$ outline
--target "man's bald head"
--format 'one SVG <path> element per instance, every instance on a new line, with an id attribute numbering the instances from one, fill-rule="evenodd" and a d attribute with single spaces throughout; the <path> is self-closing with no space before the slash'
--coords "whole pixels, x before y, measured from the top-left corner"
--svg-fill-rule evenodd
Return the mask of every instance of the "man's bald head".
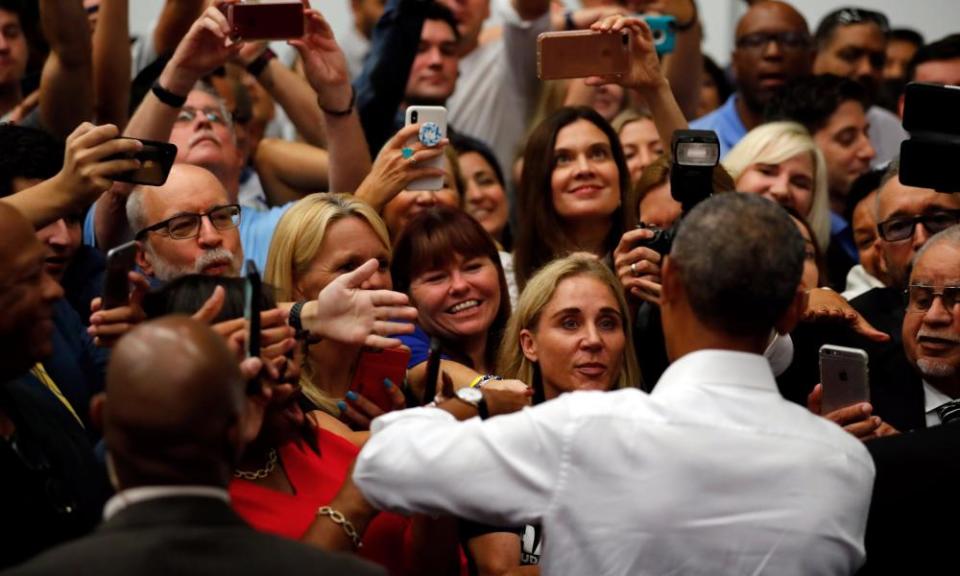
<path id="1" fill-rule="evenodd" d="M 107 399 L 104 411 L 105 437 L 121 489 L 142 485 L 185 484 L 226 485 L 240 450 L 240 423 L 244 408 L 244 385 L 235 356 L 230 352 L 222 338 L 207 326 L 187 317 L 171 316 L 142 324 L 122 338 L 113 352 L 107 375 Z"/>
<path id="2" fill-rule="evenodd" d="M 3 240 L 0 244 L 0 310 L 4 310 L 0 317 L 0 377 L 5 378 L 15 377 L 52 352 L 52 303 L 63 296 L 62 289 L 45 270 L 47 250 L 36 238 L 34 229 L 22 214 L 7 204 L 0 201 L 0 228 L 3 232 Z"/>
<path id="3" fill-rule="evenodd" d="M 778 89 L 797 78 L 809 74 L 812 67 L 814 52 L 807 22 L 797 10 L 787 3 L 770 0 L 754 4 L 738 22 L 735 34 L 735 49 L 733 53 L 733 66 L 739 92 L 748 108 L 762 114 L 763 108 Z"/>

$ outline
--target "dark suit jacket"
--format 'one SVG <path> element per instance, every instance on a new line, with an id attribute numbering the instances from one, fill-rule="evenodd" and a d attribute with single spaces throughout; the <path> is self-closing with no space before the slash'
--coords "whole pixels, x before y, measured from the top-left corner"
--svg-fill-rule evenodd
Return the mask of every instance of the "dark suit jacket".
<path id="1" fill-rule="evenodd" d="M 58 574 L 137 575 L 172 575 L 201 574 L 238 576 L 267 574 L 287 576 L 296 574 L 365 576 L 386 574 L 381 568 L 346 554 L 329 553 L 299 543 L 256 531 L 244 523 L 225 502 L 215 498 L 185 496 L 154 499 L 134 504 L 120 511 L 91 535 L 49 551 L 10 571 L 10 575 Z"/>
<path id="2" fill-rule="evenodd" d="M 876 464 L 876 477 L 866 533 L 867 563 L 859 574 L 945 574 L 957 572 L 954 550 L 956 543 L 954 522 L 960 517 L 960 501 L 955 497 L 960 482 L 960 425 L 952 424 L 878 439 L 865 443 Z"/>

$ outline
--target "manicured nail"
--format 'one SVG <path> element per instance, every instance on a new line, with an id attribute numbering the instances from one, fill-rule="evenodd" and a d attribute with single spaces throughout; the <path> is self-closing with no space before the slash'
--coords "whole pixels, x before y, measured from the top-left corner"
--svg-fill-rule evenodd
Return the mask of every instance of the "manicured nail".
<path id="1" fill-rule="evenodd" d="M 338 401 L 336 405 L 341 412 L 345 412 L 347 409 L 347 405 L 344 401 L 340 400 L 342 401 Z"/>
<path id="2" fill-rule="evenodd" d="M 352 391 L 348 391 L 345 395 L 348 400 L 355 401 L 357 400 L 357 395 L 356 393 Z"/>
<path id="3" fill-rule="evenodd" d="M 392 388 L 394 384 L 393 383 L 391 379 L 387 378 L 385 378 L 383 382 L 384 386 L 388 389 Z"/>

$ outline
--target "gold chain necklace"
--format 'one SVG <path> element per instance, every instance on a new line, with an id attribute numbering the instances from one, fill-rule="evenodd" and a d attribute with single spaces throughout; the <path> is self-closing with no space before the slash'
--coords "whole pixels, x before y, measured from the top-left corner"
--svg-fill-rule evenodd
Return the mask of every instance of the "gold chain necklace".
<path id="1" fill-rule="evenodd" d="M 267 478 L 276 468 L 278 459 L 276 449 L 271 449 L 268 453 L 267 458 L 267 462 L 264 467 L 253 471 L 235 470 L 233 474 L 236 478 L 252 481 Z"/>

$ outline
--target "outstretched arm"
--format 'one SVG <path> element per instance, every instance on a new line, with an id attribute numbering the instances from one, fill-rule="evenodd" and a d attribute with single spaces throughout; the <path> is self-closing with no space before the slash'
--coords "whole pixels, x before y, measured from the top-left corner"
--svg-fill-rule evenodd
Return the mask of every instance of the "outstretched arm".
<path id="1" fill-rule="evenodd" d="M 95 98 L 94 112 L 96 121 L 100 123 L 111 123 L 123 130 L 127 122 L 130 97 L 131 83 L 123 80 L 130 75 L 131 59 L 129 33 L 129 9 L 128 0 L 101 0 L 98 23 L 93 35 L 93 78 Z"/>
<path id="2" fill-rule="evenodd" d="M 39 106 L 42 124 L 53 134 L 64 138 L 81 123 L 93 118 L 93 100 L 91 38 L 86 16 L 81 0 L 39 0 L 40 16 L 45 38 L 50 46 L 50 52 L 44 65 L 41 78 Z"/>

